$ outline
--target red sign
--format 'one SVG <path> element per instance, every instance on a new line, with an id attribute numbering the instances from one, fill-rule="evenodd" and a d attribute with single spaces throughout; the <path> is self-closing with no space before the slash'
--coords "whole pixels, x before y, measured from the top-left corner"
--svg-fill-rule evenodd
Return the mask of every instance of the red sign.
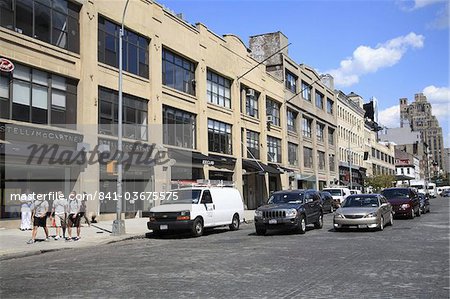
<path id="1" fill-rule="evenodd" d="M 14 64 L 12 62 L 5 58 L 0 58 L 0 71 L 5 72 L 12 72 L 14 69 Z"/>

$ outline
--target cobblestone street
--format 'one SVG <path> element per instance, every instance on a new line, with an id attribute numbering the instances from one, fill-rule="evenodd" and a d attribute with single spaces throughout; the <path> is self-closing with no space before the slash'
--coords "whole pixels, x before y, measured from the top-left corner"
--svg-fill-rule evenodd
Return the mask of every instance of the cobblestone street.
<path id="1" fill-rule="evenodd" d="M 332 214 L 325 215 L 324 229 L 309 229 L 305 235 L 286 233 L 277 234 L 273 233 L 263 237 L 255 236 L 253 224 L 244 224 L 239 231 L 230 232 L 226 229 L 216 229 L 199 238 L 180 236 L 167 236 L 160 239 L 150 238 L 130 240 L 108 245 L 54 252 L 28 257 L 1 261 L 1 298 L 66 296 L 71 297 L 136 297 L 163 298 L 195 297 L 242 298 L 258 297 L 273 298 L 311 297 L 322 298 L 449 298 L 449 199 L 438 198 L 431 201 L 431 212 L 413 220 L 396 219 L 393 227 L 387 227 L 383 232 L 351 231 L 335 233 L 332 229 Z"/>

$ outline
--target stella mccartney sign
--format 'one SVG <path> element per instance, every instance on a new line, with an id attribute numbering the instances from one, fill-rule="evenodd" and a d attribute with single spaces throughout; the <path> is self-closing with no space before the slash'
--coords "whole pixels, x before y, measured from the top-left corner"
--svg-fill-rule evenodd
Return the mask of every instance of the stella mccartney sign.
<path id="1" fill-rule="evenodd" d="M 4 123 L 0 123 L 0 136 L 4 136 L 5 140 L 8 141 L 18 139 L 24 139 L 28 141 L 36 140 L 41 142 L 46 141 L 50 141 L 53 143 L 73 143 L 71 144 L 81 143 L 83 140 L 83 135 L 51 130 L 32 127 L 28 127 Z"/>

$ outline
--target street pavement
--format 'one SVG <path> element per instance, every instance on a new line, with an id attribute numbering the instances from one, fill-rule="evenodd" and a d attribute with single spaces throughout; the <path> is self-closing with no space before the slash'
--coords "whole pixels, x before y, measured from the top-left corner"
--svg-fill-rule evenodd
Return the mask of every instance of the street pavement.
<path id="1" fill-rule="evenodd" d="M 387 227 L 381 232 L 351 230 L 343 232 L 334 232 L 332 228 L 332 214 L 324 215 L 324 229 L 309 228 L 305 235 L 272 232 L 266 236 L 256 236 L 253 224 L 244 224 L 239 231 L 231 232 L 227 229 L 214 229 L 198 239 L 183 235 L 172 236 L 137 238 L 111 244 L 100 244 L 93 247 L 77 248 L 18 258 L 0 260 L 0 298 L 49 297 L 89 297 L 134 298 L 138 297 L 159 298 L 184 298 L 188 297 L 205 298 L 449 298 L 449 198 L 431 199 L 431 213 L 423 215 L 412 220 L 396 219 L 393 227 Z"/>

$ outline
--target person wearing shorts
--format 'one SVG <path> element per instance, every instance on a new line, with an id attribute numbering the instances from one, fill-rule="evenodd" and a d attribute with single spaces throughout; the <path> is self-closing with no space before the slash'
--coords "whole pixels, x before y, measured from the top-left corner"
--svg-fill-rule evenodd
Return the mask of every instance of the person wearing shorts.
<path id="1" fill-rule="evenodd" d="M 26 243 L 31 244 L 35 243 L 37 232 L 37 228 L 39 227 L 43 227 L 46 237 L 45 241 L 49 241 L 49 238 L 48 229 L 46 225 L 47 217 L 47 213 L 49 205 L 47 201 L 44 199 L 39 199 L 39 197 L 35 200 L 32 205 L 33 225 L 32 234 L 32 238 Z"/>
<path id="2" fill-rule="evenodd" d="M 59 240 L 61 238 L 65 238 L 66 224 L 67 218 L 66 220 L 67 212 L 67 201 L 64 195 L 61 191 L 58 191 L 57 196 L 57 198 L 53 201 L 52 214 L 54 218 L 56 230 L 56 233 L 54 238 L 55 240 Z M 61 237 L 61 227 L 62 229 L 62 233 L 63 235 Z"/>
<path id="3" fill-rule="evenodd" d="M 69 196 L 68 203 L 68 215 L 67 219 L 68 227 L 67 225 L 68 231 L 68 236 L 65 240 L 70 241 L 72 240 L 72 226 L 77 228 L 77 235 L 73 240 L 79 240 L 80 238 L 80 215 L 79 215 L 81 204 L 81 200 L 77 199 L 76 192 L 72 191 Z"/>

